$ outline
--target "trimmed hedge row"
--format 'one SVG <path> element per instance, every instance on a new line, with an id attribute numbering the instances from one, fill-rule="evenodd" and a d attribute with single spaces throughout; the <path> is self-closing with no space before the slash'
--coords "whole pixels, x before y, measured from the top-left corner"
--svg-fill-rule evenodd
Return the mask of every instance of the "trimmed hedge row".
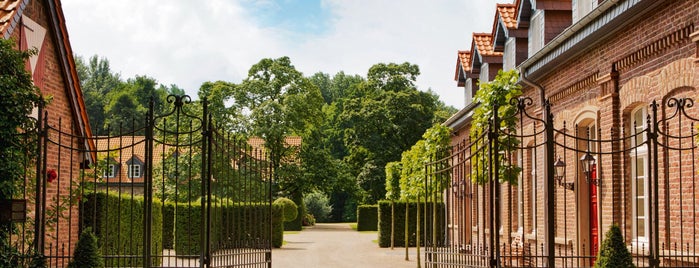
<path id="1" fill-rule="evenodd" d="M 174 226 L 175 214 L 174 216 L 175 208 L 175 203 L 171 202 L 165 202 L 162 208 L 163 208 L 162 215 L 163 213 L 163 248 L 168 249 L 174 249 Z"/>
<path id="2" fill-rule="evenodd" d="M 405 212 L 407 207 L 409 214 L 408 224 L 409 236 L 408 246 L 416 246 L 416 216 L 418 206 L 416 202 L 395 202 L 395 221 L 394 226 L 395 230 L 394 241 L 394 246 L 400 247 L 405 246 Z M 391 202 L 384 200 L 378 203 L 378 238 L 380 247 L 391 247 Z M 426 218 L 428 224 L 432 227 L 433 204 L 420 203 L 420 208 L 421 218 L 420 222 L 421 234 L 421 246 L 426 240 L 432 242 L 432 233 L 430 230 L 426 235 L 423 230 Z M 440 235 L 444 233 L 445 223 L 445 207 L 443 203 L 437 203 L 437 220 L 436 224 L 438 241 L 438 246 L 444 243 L 443 239 L 439 239 Z"/>
<path id="3" fill-rule="evenodd" d="M 249 247 L 253 248 L 264 247 L 264 241 L 271 239 L 273 247 L 281 247 L 283 240 L 282 206 L 278 205 L 272 206 L 272 214 L 270 216 L 269 203 L 231 203 L 212 205 L 211 220 L 210 244 L 212 250 L 224 248 Z M 202 210 L 200 202 L 190 204 L 177 204 L 175 211 L 175 233 L 174 248 L 178 255 L 191 255 L 196 258 L 201 252 L 201 236 L 203 220 Z M 272 216 L 272 226 L 266 224 Z"/>
<path id="4" fill-rule="evenodd" d="M 357 207 L 357 231 L 378 231 L 378 205 L 361 205 Z"/>
<path id="5" fill-rule="evenodd" d="M 81 204 L 82 222 L 81 227 L 92 227 L 97 237 L 102 250 L 102 254 L 105 258 L 105 266 L 110 267 L 135 267 L 144 266 L 142 258 L 123 257 L 109 258 L 109 256 L 142 256 L 144 247 L 143 240 L 145 232 L 145 227 L 143 223 L 144 215 L 144 197 L 123 194 L 99 192 L 86 194 Z M 163 224 L 162 203 L 155 198 L 152 203 L 151 224 L 151 255 L 162 255 L 163 248 L 162 229 Z M 151 266 L 160 266 L 160 258 L 153 258 Z"/>

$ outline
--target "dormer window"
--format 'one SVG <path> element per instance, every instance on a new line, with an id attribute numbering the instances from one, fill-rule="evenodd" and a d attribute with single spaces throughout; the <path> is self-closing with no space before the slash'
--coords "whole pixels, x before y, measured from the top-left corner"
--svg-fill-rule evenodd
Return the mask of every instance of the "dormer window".
<path id="1" fill-rule="evenodd" d="M 133 156 L 130 160 L 126 162 L 126 163 L 128 167 L 127 172 L 127 177 L 130 178 L 141 178 L 143 175 L 143 167 L 144 163 L 136 156 Z"/>
<path id="2" fill-rule="evenodd" d="M 111 158 L 106 159 L 106 165 L 102 168 L 104 168 L 103 173 L 103 178 L 115 178 L 119 171 L 119 166 L 118 162 Z"/>

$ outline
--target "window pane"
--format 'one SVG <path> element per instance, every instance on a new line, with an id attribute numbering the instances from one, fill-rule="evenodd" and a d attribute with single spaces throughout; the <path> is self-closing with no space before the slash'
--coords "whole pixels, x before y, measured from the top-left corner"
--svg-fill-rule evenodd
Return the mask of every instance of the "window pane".
<path id="1" fill-rule="evenodd" d="M 636 160 L 636 176 L 637 178 L 646 176 L 645 175 L 645 162 L 643 157 L 638 157 Z"/>
<path id="2" fill-rule="evenodd" d="M 646 236 L 645 231 L 645 220 L 643 219 L 637 219 L 637 227 L 636 229 L 637 233 L 637 237 L 644 237 Z"/>
<path id="3" fill-rule="evenodd" d="M 644 217 L 645 215 L 645 199 L 643 198 L 638 198 L 637 200 L 636 209 L 637 207 L 636 213 L 637 217 Z"/>

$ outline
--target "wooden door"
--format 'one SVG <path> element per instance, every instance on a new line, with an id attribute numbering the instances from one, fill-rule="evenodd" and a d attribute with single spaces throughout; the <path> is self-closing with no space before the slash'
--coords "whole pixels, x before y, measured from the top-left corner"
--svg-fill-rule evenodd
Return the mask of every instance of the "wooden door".
<path id="1" fill-rule="evenodd" d="M 590 256 L 596 256 L 599 248 L 599 237 L 598 214 L 598 203 L 597 186 L 592 183 L 588 183 L 589 187 L 589 195 L 590 193 L 589 202 L 589 214 L 590 244 Z M 596 163 L 590 167 L 590 182 L 597 180 L 596 169 Z M 591 260 L 590 265 L 593 265 L 596 260 L 596 257 L 592 257 Z"/>

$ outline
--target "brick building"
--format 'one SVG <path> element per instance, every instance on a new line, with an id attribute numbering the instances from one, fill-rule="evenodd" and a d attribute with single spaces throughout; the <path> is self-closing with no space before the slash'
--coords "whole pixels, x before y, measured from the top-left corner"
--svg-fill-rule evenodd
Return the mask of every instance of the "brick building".
<path id="1" fill-rule="evenodd" d="M 26 68 L 32 75 L 34 83 L 44 96 L 50 96 L 52 100 L 45 107 L 48 117 L 48 126 L 82 137 L 91 137 L 91 132 L 66 27 L 61 5 L 59 0 L 9 0 L 0 2 L 0 34 L 2 38 L 16 41 L 16 48 L 23 50 L 35 48 L 38 52 L 27 61 Z M 55 171 L 57 175 L 56 180 L 49 179 L 46 183 L 46 206 L 50 208 L 65 197 L 70 188 L 74 187 L 82 166 L 90 163 L 94 155 L 73 151 L 67 152 L 51 143 L 45 147 L 45 171 Z M 76 204 L 65 206 L 65 210 L 53 214 L 49 213 L 43 220 L 44 226 L 45 238 L 38 242 L 44 244 L 45 254 L 49 255 L 58 253 L 71 254 L 78 237 L 78 209 Z M 86 139 L 76 139 L 65 137 L 52 137 L 72 146 L 94 151 L 94 143 Z M 27 186 L 25 199 L 34 200 L 33 188 Z M 30 218 L 35 219 L 34 204 L 29 203 L 28 208 Z M 39 118 L 38 110 L 34 110 L 32 117 Z M 25 223 L 21 228 L 34 229 Z M 22 250 L 26 250 L 20 243 Z"/>
<path id="2" fill-rule="evenodd" d="M 491 81 L 498 70 L 518 69 L 524 96 L 533 101 L 525 110 L 531 117 L 521 117 L 519 129 L 520 147 L 512 151 L 510 162 L 523 168 L 517 185 L 501 184 L 498 191 L 500 224 L 497 236 L 501 245 L 508 245 L 502 253 L 527 251 L 544 258 L 548 241 L 555 241 L 556 256 L 587 256 L 576 259 L 556 259 L 556 263 L 585 266 L 594 262 L 605 233 L 613 222 L 621 226 L 627 244 L 639 266 L 699 266 L 699 199 L 696 146 L 696 119 L 699 115 L 691 102 L 681 102 L 686 98 L 696 100 L 699 94 L 699 31 L 694 27 L 699 21 L 699 2 L 690 0 L 517 0 L 510 4 L 498 4 L 491 33 L 474 33 L 470 50 L 457 51 L 455 80 L 465 91 L 465 107 L 444 123 L 453 129 L 452 144 L 457 151 L 468 148 L 471 115 L 477 104 L 471 101 L 480 83 Z M 493 192 L 471 183 L 469 178 L 470 166 L 456 170 L 450 186 L 455 194 L 448 196 L 450 241 L 464 252 L 479 244 L 488 244 L 490 213 L 497 213 L 488 202 Z M 547 155 L 543 129 L 547 100 L 550 104 L 554 130 L 553 155 Z M 566 166 L 565 174 L 550 179 L 546 169 L 559 157 Z M 587 173 L 580 159 L 591 154 L 595 160 Z M 647 133 L 660 133 L 656 148 L 649 140 Z M 687 122 L 671 121 L 686 115 Z M 657 113 L 652 112 L 654 100 L 657 104 Z M 547 182 L 556 181 L 553 190 Z M 528 249 L 522 247 L 527 244 L 536 245 Z M 521 258 L 512 265 L 522 265 Z"/>

